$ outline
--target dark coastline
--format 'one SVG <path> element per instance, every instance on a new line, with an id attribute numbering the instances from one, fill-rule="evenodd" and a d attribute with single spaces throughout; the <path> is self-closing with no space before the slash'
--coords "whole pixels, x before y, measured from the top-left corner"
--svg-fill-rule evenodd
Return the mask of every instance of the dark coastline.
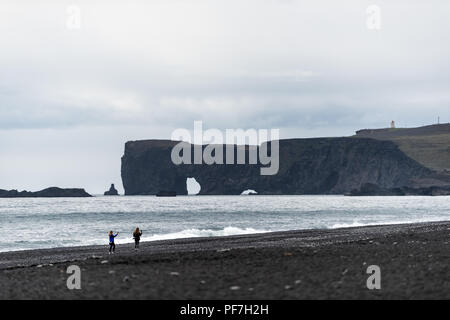
<path id="1" fill-rule="evenodd" d="M 108 256 L 106 246 L 74 247 L 0 253 L 0 299 L 450 299 L 450 221 L 428 223 L 359 227 L 342 229 L 293 231 L 225 237 L 168 240 L 142 243 L 139 253 L 133 252 L 131 244 L 118 245 L 116 255 Z M 79 265 L 82 271 L 82 290 L 68 290 L 66 286 L 67 275 L 66 270 L 69 265 Z M 382 290 L 367 290 L 366 281 L 369 276 L 366 272 L 368 265 L 380 265 Z"/>
<path id="2" fill-rule="evenodd" d="M 93 197 L 84 190 L 86 189 L 74 188 L 68 188 L 51 187 L 35 192 L 26 191 L 10 190 L 4 190 L 0 189 L 0 198 L 66 198 L 64 197 L 73 198 L 86 198 Z"/>

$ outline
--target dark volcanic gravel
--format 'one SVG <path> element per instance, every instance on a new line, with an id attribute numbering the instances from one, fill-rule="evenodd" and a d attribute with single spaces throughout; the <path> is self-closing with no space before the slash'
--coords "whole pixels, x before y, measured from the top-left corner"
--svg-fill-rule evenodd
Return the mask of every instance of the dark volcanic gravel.
<path id="1" fill-rule="evenodd" d="M 131 245 L 118 245 L 116 254 L 112 256 L 107 255 L 107 246 L 75 247 L 4 253 L 0 253 L 0 299 L 7 299 L 424 299 L 450 299 L 450 238 L 450 222 L 431 223 L 364 227 L 329 230 L 294 231 L 231 237 L 185 239 L 142 243 L 140 252 L 134 252 Z M 68 265 L 78 265 L 81 269 L 81 290 L 69 290 L 65 284 L 68 276 L 66 272 Z M 366 272 L 369 265 L 378 265 L 381 269 L 381 290 L 368 290 L 365 282 L 369 276 Z"/>

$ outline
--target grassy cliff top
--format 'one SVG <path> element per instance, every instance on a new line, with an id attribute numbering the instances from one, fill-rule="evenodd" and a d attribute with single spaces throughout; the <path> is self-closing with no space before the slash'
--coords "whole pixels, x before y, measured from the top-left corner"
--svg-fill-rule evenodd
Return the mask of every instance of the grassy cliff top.
<path id="1" fill-rule="evenodd" d="M 450 175 L 450 124 L 440 124 L 414 128 L 365 129 L 357 131 L 355 137 L 373 138 L 375 139 L 392 141 L 398 145 L 400 149 L 413 159 L 427 167 L 437 171 L 445 173 Z"/>

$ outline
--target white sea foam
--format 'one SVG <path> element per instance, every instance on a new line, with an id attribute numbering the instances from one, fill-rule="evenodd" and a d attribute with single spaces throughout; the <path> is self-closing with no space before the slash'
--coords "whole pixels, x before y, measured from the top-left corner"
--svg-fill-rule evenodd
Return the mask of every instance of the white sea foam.
<path id="1" fill-rule="evenodd" d="M 178 232 L 171 233 L 165 234 L 156 234 L 149 237 L 143 237 L 142 240 L 145 241 L 150 241 L 163 240 L 185 238 L 208 237 L 230 236 L 235 235 L 254 234 L 261 233 L 270 232 L 270 230 L 260 230 L 252 228 L 227 227 L 221 230 L 203 229 L 189 229 Z"/>
<path id="2" fill-rule="evenodd" d="M 341 223 L 333 224 L 333 225 L 328 228 L 330 229 L 344 228 L 353 227 L 358 227 L 372 225 L 369 223 L 362 223 L 355 221 L 351 223 Z"/>
<path id="3" fill-rule="evenodd" d="M 380 225 L 385 225 L 406 224 L 415 223 L 430 222 L 434 222 L 441 221 L 444 219 L 436 218 L 432 218 L 428 219 L 419 219 L 403 220 L 381 221 L 364 223 L 356 221 L 354 221 L 350 223 L 340 223 L 334 224 L 327 229 L 330 229 L 346 228 L 357 227 L 371 226 Z"/>

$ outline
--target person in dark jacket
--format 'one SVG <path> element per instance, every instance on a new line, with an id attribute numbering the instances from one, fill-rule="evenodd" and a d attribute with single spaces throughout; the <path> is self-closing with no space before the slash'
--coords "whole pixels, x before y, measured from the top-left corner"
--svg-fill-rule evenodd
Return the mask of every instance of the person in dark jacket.
<path id="1" fill-rule="evenodd" d="M 139 246 L 140 238 L 142 235 L 142 231 L 137 227 L 133 233 L 133 237 L 135 241 L 135 250 L 138 250 Z"/>
<path id="2" fill-rule="evenodd" d="M 115 241 L 114 243 L 115 238 L 119 233 L 118 231 L 114 236 L 112 229 L 109 233 L 109 254 L 114 253 L 115 253 Z"/>

